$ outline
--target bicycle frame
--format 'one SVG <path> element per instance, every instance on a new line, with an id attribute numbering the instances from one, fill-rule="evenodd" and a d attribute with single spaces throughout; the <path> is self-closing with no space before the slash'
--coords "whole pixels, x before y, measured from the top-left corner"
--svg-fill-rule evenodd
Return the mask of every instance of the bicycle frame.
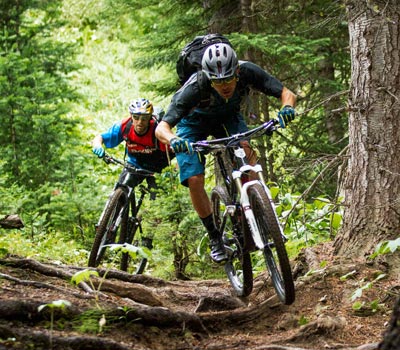
<path id="1" fill-rule="evenodd" d="M 106 154 L 103 159 L 108 164 L 112 163 L 122 165 L 124 169 L 118 181 L 115 185 L 106 202 L 104 208 L 96 225 L 96 233 L 95 238 L 89 259 L 89 266 L 97 266 L 103 258 L 105 250 L 108 245 L 117 243 L 124 244 L 131 244 L 137 228 L 142 232 L 140 221 L 137 217 L 140 208 L 146 194 L 150 192 L 150 187 L 139 184 L 140 197 L 136 199 L 135 191 L 136 185 L 131 176 L 137 176 L 146 177 L 153 176 L 152 172 L 142 169 L 138 169 Z M 128 254 L 124 252 L 121 261 L 121 269 L 126 271 L 128 260 Z M 143 271 L 145 263 L 140 263 L 141 271 Z M 148 260 L 142 257 L 143 262 Z M 131 213 L 129 213 L 129 208 L 131 208 Z M 119 233 L 119 239 L 116 238 Z"/>
<path id="2" fill-rule="evenodd" d="M 115 158 L 106 154 L 103 159 L 107 164 L 114 163 L 123 166 L 127 173 L 127 178 L 132 175 L 149 176 L 153 176 L 153 173 L 149 171 L 143 169 L 139 169 L 134 167 Z M 135 199 L 135 188 L 130 186 L 127 179 L 125 179 L 124 183 L 117 182 L 114 187 L 114 191 L 120 187 L 125 189 L 128 200 L 130 204 L 134 198 Z M 141 184 L 139 186 L 139 190 L 141 194 L 138 201 L 135 200 L 135 203 L 136 212 L 131 215 L 136 216 L 140 208 L 146 193 L 149 193 L 149 189 Z M 112 192 L 106 203 L 106 206 L 109 201 L 112 194 Z M 123 210 L 120 216 L 122 217 L 124 213 Z"/>
<path id="3" fill-rule="evenodd" d="M 255 218 L 254 213 L 250 205 L 248 193 L 248 189 L 256 183 L 261 183 L 265 191 L 272 206 L 275 208 L 275 204 L 272 200 L 271 193 L 265 182 L 262 168 L 260 164 L 249 165 L 244 148 L 240 145 L 239 141 L 249 136 L 253 136 L 260 132 L 263 132 L 275 130 L 276 120 L 271 120 L 252 130 L 239 134 L 224 138 L 194 143 L 193 146 L 198 149 L 203 151 L 208 148 L 208 151 L 214 152 L 217 159 L 218 166 L 226 188 L 230 196 L 236 201 L 236 194 L 239 194 L 239 201 L 247 220 L 253 240 L 258 249 L 263 249 L 265 246 L 262 240 Z M 222 158 L 222 151 L 229 147 L 234 148 L 232 156 L 230 160 L 232 164 L 238 164 L 231 173 L 227 169 Z M 243 181 L 243 175 L 247 175 L 252 172 L 256 174 L 258 180 Z M 237 209 L 234 205 L 227 208 L 227 213 L 223 213 L 225 218 L 227 214 L 233 216 Z M 281 235 L 286 239 L 280 226 Z M 230 146 L 230 144 L 236 144 L 236 146 Z"/>

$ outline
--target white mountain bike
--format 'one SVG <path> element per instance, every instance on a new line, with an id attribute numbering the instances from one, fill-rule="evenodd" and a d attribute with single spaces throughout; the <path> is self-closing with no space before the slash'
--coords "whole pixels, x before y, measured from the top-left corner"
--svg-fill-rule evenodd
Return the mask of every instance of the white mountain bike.
<path id="1" fill-rule="evenodd" d="M 264 180 L 263 170 L 260 164 L 250 165 L 239 142 L 254 137 L 258 137 L 276 130 L 278 121 L 273 119 L 249 131 L 224 138 L 196 142 L 191 144 L 194 150 L 203 153 L 210 153 L 214 156 L 223 182 L 215 186 L 211 193 L 211 198 L 214 220 L 217 227 L 223 234 L 223 239 L 229 260 L 225 261 L 225 271 L 233 288 L 238 296 L 246 296 L 250 294 L 253 288 L 253 274 L 251 254 L 257 251 L 261 251 L 275 290 L 281 302 L 288 305 L 293 303 L 295 299 L 295 291 L 291 268 L 285 246 L 286 240 L 277 216 L 274 203 L 271 197 L 270 191 Z M 250 173 L 256 174 L 257 180 L 249 180 Z"/>

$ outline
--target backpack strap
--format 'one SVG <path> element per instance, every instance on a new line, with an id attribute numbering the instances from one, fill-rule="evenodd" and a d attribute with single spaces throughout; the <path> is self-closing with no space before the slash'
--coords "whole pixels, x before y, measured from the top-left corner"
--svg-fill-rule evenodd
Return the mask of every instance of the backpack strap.
<path id="1" fill-rule="evenodd" d="M 128 136 L 132 125 L 132 119 L 130 119 L 127 123 L 122 134 L 123 140 L 126 142 L 130 141 L 129 140 Z"/>
<path id="2" fill-rule="evenodd" d="M 210 93 L 209 83 L 207 78 L 202 70 L 198 70 L 197 73 L 197 80 L 200 92 L 200 102 L 199 107 L 202 108 L 208 107 L 210 103 L 210 97 L 211 91 Z"/>
<path id="3" fill-rule="evenodd" d="M 160 141 L 156 138 L 155 133 L 156 128 L 158 124 L 158 121 L 155 116 L 153 116 L 154 124 L 153 130 L 152 132 L 152 136 L 153 142 L 155 146 L 156 150 L 160 150 L 160 143 L 159 143 Z"/>
<path id="4" fill-rule="evenodd" d="M 130 119 L 125 126 L 125 127 L 122 134 L 123 140 L 127 143 L 129 143 L 129 139 L 128 137 L 132 124 L 132 119 Z M 124 161 L 125 161 L 128 153 L 128 149 L 126 145 L 125 144 Z"/>

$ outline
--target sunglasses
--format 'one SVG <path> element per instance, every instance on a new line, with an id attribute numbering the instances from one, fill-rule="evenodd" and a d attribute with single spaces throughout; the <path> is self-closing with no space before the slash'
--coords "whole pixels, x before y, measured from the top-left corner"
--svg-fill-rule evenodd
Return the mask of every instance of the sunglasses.
<path id="1" fill-rule="evenodd" d="M 234 76 L 222 79 L 213 79 L 211 80 L 211 84 L 214 86 L 220 86 L 224 84 L 229 84 L 233 82 L 233 81 L 237 79 L 236 75 L 232 75 Z"/>
<path id="2" fill-rule="evenodd" d="M 131 114 L 131 115 L 134 120 L 149 121 L 151 119 L 152 115 L 150 114 Z"/>

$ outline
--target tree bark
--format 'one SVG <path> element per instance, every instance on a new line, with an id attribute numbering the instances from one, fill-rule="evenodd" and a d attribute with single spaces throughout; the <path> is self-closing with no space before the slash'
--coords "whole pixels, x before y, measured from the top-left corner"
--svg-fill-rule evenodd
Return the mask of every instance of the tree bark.
<path id="1" fill-rule="evenodd" d="M 398 299 L 394 307 L 392 315 L 388 329 L 385 333 L 383 341 L 379 345 L 379 350 L 394 350 L 398 349 L 400 342 L 400 299 Z"/>
<path id="2" fill-rule="evenodd" d="M 343 225 L 334 243 L 335 254 L 352 258 L 363 257 L 372 252 L 378 243 L 383 240 L 392 239 L 397 236 L 400 228 L 400 154 L 399 150 L 400 138 L 400 106 L 399 102 L 400 90 L 400 65 L 399 60 L 400 24 L 400 7 L 397 0 L 384 1 L 380 0 L 352 0 L 346 2 L 348 15 L 352 68 L 349 107 L 349 154 L 348 166 L 343 188 L 345 192 L 345 208 Z"/>

